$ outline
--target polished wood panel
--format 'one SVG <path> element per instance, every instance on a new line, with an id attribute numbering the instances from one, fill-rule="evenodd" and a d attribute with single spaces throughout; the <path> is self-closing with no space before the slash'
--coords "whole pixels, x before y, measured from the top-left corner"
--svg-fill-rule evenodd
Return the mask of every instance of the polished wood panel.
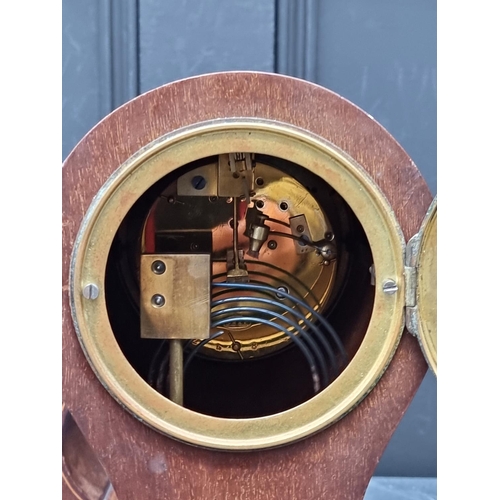
<path id="1" fill-rule="evenodd" d="M 88 133 L 66 160 L 63 170 L 63 398 L 74 419 L 102 464 L 120 500 L 197 499 L 361 499 L 386 445 L 419 386 L 427 367 L 416 339 L 405 333 L 388 370 L 368 397 L 354 410 L 337 424 L 301 442 L 278 449 L 244 453 L 229 453 L 204 450 L 177 442 L 150 429 L 131 416 L 106 392 L 88 365 L 73 329 L 68 299 L 68 274 L 71 251 L 81 221 L 93 197 L 112 172 L 141 147 L 166 133 L 200 121 L 230 117 L 260 117 L 289 123 L 308 130 L 337 145 L 361 164 L 376 181 L 392 205 L 407 239 L 417 231 L 432 199 L 426 184 L 413 162 L 387 131 L 357 107 L 326 89 L 296 79 L 270 74 L 242 73 L 220 73 L 181 81 L 161 87 L 139 97 L 115 111 Z"/>

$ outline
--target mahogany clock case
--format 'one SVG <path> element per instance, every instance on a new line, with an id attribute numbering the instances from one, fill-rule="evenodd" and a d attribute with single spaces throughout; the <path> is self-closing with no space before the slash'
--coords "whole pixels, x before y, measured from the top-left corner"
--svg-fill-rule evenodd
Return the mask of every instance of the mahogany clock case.
<path id="1" fill-rule="evenodd" d="M 207 450 L 176 441 L 151 428 L 156 426 L 150 421 L 145 425 L 130 414 L 133 405 L 124 403 L 106 380 L 106 387 L 120 403 L 114 400 L 101 383 L 103 376 L 87 349 L 88 361 L 76 334 L 68 295 L 65 291 L 63 338 L 63 396 L 66 407 L 104 468 L 119 498 L 137 498 L 137 490 L 143 498 L 159 498 L 166 493 L 178 497 L 215 498 L 224 491 L 233 498 L 275 498 L 284 494 L 292 498 L 321 498 L 333 491 L 345 491 L 343 498 L 361 498 L 385 447 L 425 374 L 427 365 L 417 340 L 406 331 L 394 344 L 398 349 L 386 353 L 387 370 L 373 376 L 373 384 L 352 407 L 313 429 L 313 434 L 296 435 L 300 441 L 276 449 L 238 453 Z M 432 200 L 429 190 L 415 165 L 390 134 L 360 109 L 334 93 L 316 85 L 292 78 L 260 73 L 235 72 L 206 75 L 169 84 L 142 95 L 113 112 L 85 136 L 65 162 L 63 172 L 64 198 L 63 202 L 64 240 L 63 262 L 64 284 L 70 283 L 69 271 L 73 248 L 79 244 L 76 238 L 93 200 L 115 171 L 146 147 L 171 134 L 202 124 L 219 124 L 224 121 L 280 124 L 305 134 L 327 144 L 365 172 L 389 210 L 389 217 L 396 220 L 406 242 L 418 232 Z M 345 338 L 350 361 L 358 359 L 366 344 L 361 337 L 350 345 Z M 367 304 L 368 316 L 359 315 L 366 330 L 375 299 L 367 291 L 361 300 Z M 368 238 L 360 229 L 360 238 L 374 242 L 373 230 L 365 227 Z M 177 440 L 190 441 L 172 433 Z M 305 467 L 309 463 L 317 464 L 314 468 Z M 244 485 L 238 479 L 244 474 Z"/>

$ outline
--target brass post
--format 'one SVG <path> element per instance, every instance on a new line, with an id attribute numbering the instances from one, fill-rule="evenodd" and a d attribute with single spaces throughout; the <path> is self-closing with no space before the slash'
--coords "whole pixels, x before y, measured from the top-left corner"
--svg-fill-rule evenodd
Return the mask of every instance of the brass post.
<path id="1" fill-rule="evenodd" d="M 183 347 L 181 339 L 170 339 L 170 359 L 169 368 L 170 390 L 170 400 L 181 406 L 183 405 Z"/>

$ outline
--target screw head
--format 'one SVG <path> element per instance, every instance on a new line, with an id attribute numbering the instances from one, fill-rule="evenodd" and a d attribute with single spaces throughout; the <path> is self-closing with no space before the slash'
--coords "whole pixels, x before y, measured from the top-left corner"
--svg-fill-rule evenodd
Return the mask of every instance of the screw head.
<path id="1" fill-rule="evenodd" d="M 165 305 L 165 297 L 162 295 L 160 294 L 156 294 L 152 296 L 151 301 L 152 305 L 155 307 L 161 307 Z"/>
<path id="2" fill-rule="evenodd" d="M 240 342 L 236 341 L 232 343 L 232 349 L 237 352 L 238 351 L 241 349 L 241 345 Z"/>
<path id="3" fill-rule="evenodd" d="M 296 229 L 298 233 L 303 233 L 305 229 L 303 225 L 298 225 Z"/>
<path id="4" fill-rule="evenodd" d="M 394 280 L 390 279 L 384 282 L 382 286 L 383 292 L 389 295 L 395 294 L 398 290 L 398 286 Z"/>
<path id="5" fill-rule="evenodd" d="M 96 284 L 90 283 L 92 284 L 88 284 L 83 288 L 82 292 L 84 297 L 89 300 L 94 300 L 98 297 L 99 293 L 99 289 Z"/>
<path id="6" fill-rule="evenodd" d="M 272 250 L 276 249 L 277 247 L 277 242 L 274 240 L 269 240 L 267 244 L 268 248 Z"/>
<path id="7" fill-rule="evenodd" d="M 279 286 L 277 289 L 278 291 L 283 292 L 287 294 L 289 293 L 289 291 L 287 287 L 283 286 Z M 284 299 L 285 297 L 285 296 L 279 293 L 276 293 L 276 297 L 279 299 Z"/>
<path id="8" fill-rule="evenodd" d="M 191 180 L 191 184 L 194 189 L 198 190 L 202 190 L 206 187 L 207 183 L 206 179 L 203 176 L 199 175 L 195 175 Z"/>
<path id="9" fill-rule="evenodd" d="M 324 236 L 326 240 L 327 240 L 331 241 L 334 237 L 333 233 L 329 232 L 326 232 Z"/>
<path id="10" fill-rule="evenodd" d="M 155 274 L 160 275 L 164 273 L 166 269 L 166 266 L 164 262 L 160 260 L 156 260 L 152 263 L 151 268 L 152 270 Z"/>

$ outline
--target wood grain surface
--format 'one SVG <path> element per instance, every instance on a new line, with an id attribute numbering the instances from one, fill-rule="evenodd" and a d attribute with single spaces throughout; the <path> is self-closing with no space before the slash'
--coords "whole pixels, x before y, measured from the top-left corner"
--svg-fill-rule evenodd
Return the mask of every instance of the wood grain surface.
<path id="1" fill-rule="evenodd" d="M 119 500 L 212 499 L 362 499 L 368 483 L 387 444 L 420 384 L 427 367 L 417 341 L 406 332 L 387 371 L 375 388 L 359 406 L 339 422 L 316 435 L 301 442 L 278 449 L 255 452 L 231 453 L 204 450 L 177 442 L 146 427 L 118 405 L 100 384 L 86 360 L 74 332 L 68 298 L 68 280 L 70 255 L 80 223 L 94 195 L 114 170 L 141 147 L 170 131 L 201 121 L 230 117 L 258 117 L 276 120 L 304 128 L 337 145 L 361 164 L 379 185 L 393 207 L 407 240 L 418 230 L 432 197 L 418 169 L 390 134 L 359 108 L 324 88 L 295 79 L 276 75 L 240 72 L 215 74 L 187 79 L 164 86 L 142 95 L 113 112 L 89 132 L 68 157 L 63 167 L 63 400 L 108 474 Z M 66 488 L 64 498 L 72 498 Z"/>

